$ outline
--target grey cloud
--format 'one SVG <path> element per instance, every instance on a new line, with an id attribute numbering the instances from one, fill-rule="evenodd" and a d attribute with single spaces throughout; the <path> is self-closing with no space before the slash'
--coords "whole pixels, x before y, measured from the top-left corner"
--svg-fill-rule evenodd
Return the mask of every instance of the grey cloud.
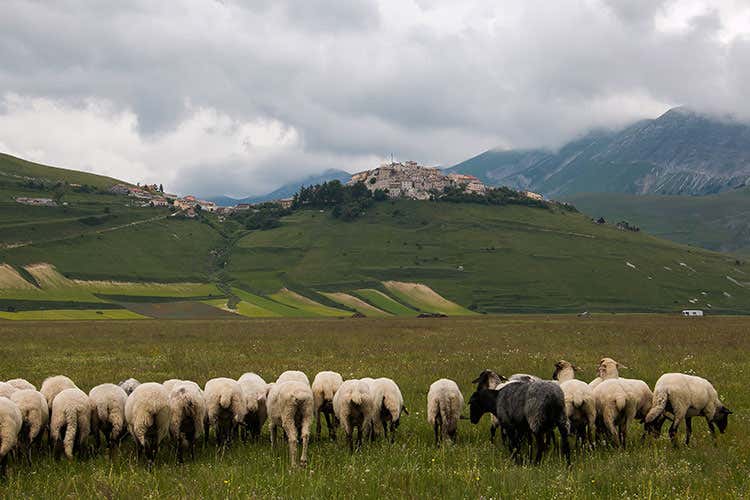
<path id="1" fill-rule="evenodd" d="M 503 3 L 475 0 L 465 18 L 453 13 L 456 2 L 419 0 L 411 11 L 407 0 L 308 0 L 192 2 L 86 2 L 73 0 L 51 3 L 9 0 L 0 19 L 0 92 L 42 97 L 76 104 L 90 97 L 109 100 L 119 110 L 132 110 L 138 117 L 138 132 L 148 142 L 178 128 L 195 108 L 211 108 L 238 121 L 276 120 L 298 131 L 301 146 L 253 161 L 226 152 L 222 161 L 153 166 L 167 170 L 186 190 L 204 186 L 209 192 L 256 193 L 317 169 L 356 167 L 388 154 L 446 166 L 491 147 L 553 147 L 593 127 L 617 127 L 640 118 L 651 117 L 678 103 L 711 113 L 731 113 L 750 119 L 750 105 L 744 96 L 750 84 L 750 45 L 743 38 L 720 42 L 721 16 L 712 11 L 690 20 L 687 31 L 660 32 L 653 21 L 677 0 L 644 1 L 556 2 L 533 0 Z M 416 19 L 387 17 L 399 9 Z"/>

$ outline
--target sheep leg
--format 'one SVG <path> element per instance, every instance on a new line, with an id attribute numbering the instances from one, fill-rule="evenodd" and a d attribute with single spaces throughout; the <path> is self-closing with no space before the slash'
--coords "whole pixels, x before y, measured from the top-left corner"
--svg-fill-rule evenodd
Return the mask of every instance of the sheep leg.
<path id="1" fill-rule="evenodd" d="M 321 432 L 322 418 L 321 416 L 322 412 L 317 410 L 316 415 L 316 440 L 320 440 Z M 330 432 L 330 425 L 329 428 L 329 434 Z"/>
<path id="2" fill-rule="evenodd" d="M 0 478 L 1 478 L 5 479 L 7 474 L 7 463 L 8 459 L 6 454 L 0 459 Z"/>
<path id="3" fill-rule="evenodd" d="M 710 435 L 711 435 L 714 446 L 718 446 L 717 436 L 715 431 L 715 427 L 712 421 L 707 417 L 706 416 L 706 420 L 709 428 Z"/>
<path id="4" fill-rule="evenodd" d="M 391 444 L 395 443 L 396 432 L 396 428 L 394 423 L 392 421 L 390 424 L 390 438 Z"/>
<path id="5" fill-rule="evenodd" d="M 180 436 L 176 439 L 175 446 L 176 444 L 177 460 L 178 464 L 182 464 L 184 463 L 183 454 L 183 445 L 184 447 L 182 435 Z"/>
<path id="6" fill-rule="evenodd" d="M 384 435 L 384 439 L 386 440 L 388 439 L 388 435 L 387 422 L 384 420 L 381 421 Z"/>
<path id="7" fill-rule="evenodd" d="M 353 435 L 353 430 L 349 430 L 346 432 L 348 445 L 350 453 L 351 454 L 353 454 L 354 450 L 353 441 L 352 433 Z"/>
<path id="8" fill-rule="evenodd" d="M 497 428 L 494 422 L 491 424 L 490 431 L 490 442 L 494 444 L 495 436 Z"/>
<path id="9" fill-rule="evenodd" d="M 302 431 L 302 450 L 301 454 L 300 463 L 301 467 L 307 467 L 307 454 L 309 438 L 309 432 L 304 429 Z"/>
<path id="10" fill-rule="evenodd" d="M 605 421 L 605 425 L 611 439 L 614 441 L 615 447 L 620 447 L 619 431 L 616 427 L 613 420 L 609 418 Z"/>
<path id="11" fill-rule="evenodd" d="M 438 418 L 436 418 L 433 426 L 434 430 L 435 446 L 439 446 L 440 442 L 439 441 L 439 436 L 440 432 L 439 430 L 440 422 Z"/>
<path id="12" fill-rule="evenodd" d="M 286 433 L 287 437 L 289 452 L 290 460 L 293 467 L 297 467 L 297 430 L 294 421 L 291 422 L 283 423 L 282 422 L 282 426 Z"/>
<path id="13" fill-rule="evenodd" d="M 334 442 L 336 437 L 336 432 L 334 422 L 332 421 L 333 419 L 329 413 L 325 411 L 324 415 L 326 420 L 326 425 L 328 430 L 329 436 Z"/>
<path id="14" fill-rule="evenodd" d="M 272 449 L 275 448 L 276 443 L 277 439 L 277 430 L 276 425 L 273 424 L 273 422 L 269 422 L 269 427 Z"/>
<path id="15" fill-rule="evenodd" d="M 680 423 L 684 416 L 675 412 L 674 419 L 669 429 L 669 436 L 674 446 L 677 447 L 677 443 L 676 436 Z"/>
<path id="16" fill-rule="evenodd" d="M 692 432 L 692 426 L 691 417 L 686 417 L 685 419 L 686 431 L 686 436 L 685 445 L 689 445 Z"/>
<path id="17" fill-rule="evenodd" d="M 547 437 L 544 433 L 540 432 L 536 434 L 536 441 L 537 447 L 536 456 L 534 460 L 535 465 L 541 463 L 542 456 L 547 446 Z"/>

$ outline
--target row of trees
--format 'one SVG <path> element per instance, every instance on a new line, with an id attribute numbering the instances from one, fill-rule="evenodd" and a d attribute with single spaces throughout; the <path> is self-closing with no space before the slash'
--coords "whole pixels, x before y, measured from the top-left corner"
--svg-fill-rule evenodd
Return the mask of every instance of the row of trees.
<path id="1" fill-rule="evenodd" d="M 351 185 L 343 185 L 338 179 L 309 187 L 302 187 L 299 192 L 294 195 L 292 209 L 311 208 L 319 208 L 323 209 L 332 208 L 332 215 L 343 220 L 352 220 L 358 217 L 376 201 L 382 201 L 387 199 L 387 192 L 380 190 L 370 191 L 362 181 Z"/>

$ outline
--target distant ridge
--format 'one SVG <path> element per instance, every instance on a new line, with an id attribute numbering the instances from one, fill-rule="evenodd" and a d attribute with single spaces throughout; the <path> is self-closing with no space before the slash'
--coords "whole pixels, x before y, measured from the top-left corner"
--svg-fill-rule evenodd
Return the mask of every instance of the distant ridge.
<path id="1" fill-rule="evenodd" d="M 234 198 L 226 196 L 209 197 L 208 200 L 213 202 L 220 206 L 232 206 L 241 203 L 258 203 L 291 197 L 297 192 L 301 186 L 307 186 L 317 184 L 334 180 L 338 180 L 344 183 L 348 182 L 351 176 L 348 172 L 336 169 L 328 169 L 321 174 L 309 176 L 286 184 L 273 191 L 263 195 L 240 198 Z"/>
<path id="2" fill-rule="evenodd" d="M 552 197 L 591 192 L 615 192 L 633 194 L 699 195 L 714 194 L 747 185 L 750 178 L 750 126 L 735 122 L 718 120 L 680 107 L 671 109 L 656 119 L 640 121 L 619 131 L 598 131 L 570 142 L 555 152 L 543 150 L 487 151 L 452 167 L 448 171 L 475 175 L 486 183 L 536 191 Z"/>

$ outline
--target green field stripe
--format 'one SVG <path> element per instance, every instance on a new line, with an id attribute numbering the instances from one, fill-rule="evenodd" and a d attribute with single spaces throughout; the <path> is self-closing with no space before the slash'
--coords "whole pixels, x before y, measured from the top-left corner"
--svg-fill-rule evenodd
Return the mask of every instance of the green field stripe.
<path id="1" fill-rule="evenodd" d="M 421 310 L 432 313 L 440 313 L 450 315 L 473 315 L 475 313 L 465 308 L 446 299 L 430 288 L 425 285 L 417 283 L 391 282 L 384 282 L 383 284 L 390 293 L 401 301 Z"/>
<path id="2" fill-rule="evenodd" d="M 416 316 L 418 312 L 402 304 L 380 291 L 375 289 L 359 289 L 352 292 L 352 294 L 371 304 L 376 307 L 396 316 Z"/>
<path id="3" fill-rule="evenodd" d="M 295 307 L 312 315 L 317 316 L 344 317 L 351 316 L 351 312 L 333 308 L 318 303 L 306 297 L 300 295 L 293 291 L 287 289 L 283 289 L 276 293 L 269 296 L 275 300 L 291 307 Z"/>
<path id="4" fill-rule="evenodd" d="M 370 317 L 389 317 L 393 315 L 381 309 L 356 296 L 341 292 L 319 292 L 329 299 L 346 307 L 352 308 L 364 315 Z"/>
<path id="5" fill-rule="evenodd" d="M 276 314 L 283 317 L 305 317 L 312 316 L 308 312 L 292 306 L 273 300 L 269 298 L 254 294 L 235 287 L 232 288 L 233 293 L 243 300 L 245 302 Z"/>
<path id="6" fill-rule="evenodd" d="M 48 310 L 30 310 L 11 313 L 9 312 L 0 312 L 0 319 L 34 321 L 41 320 L 45 321 L 64 320 L 101 320 L 148 319 L 148 317 L 126 309 L 102 309 L 98 310 L 86 309 L 50 309 Z"/>

